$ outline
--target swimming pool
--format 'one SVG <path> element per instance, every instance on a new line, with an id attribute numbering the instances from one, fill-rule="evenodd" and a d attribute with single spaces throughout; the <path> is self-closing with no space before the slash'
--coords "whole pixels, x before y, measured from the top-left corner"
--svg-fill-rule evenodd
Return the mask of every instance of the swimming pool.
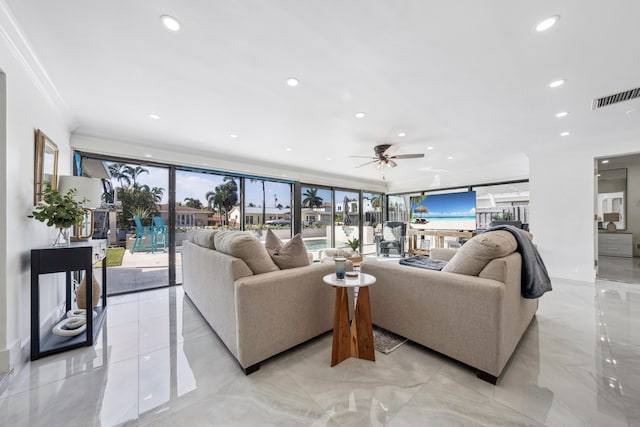
<path id="1" fill-rule="evenodd" d="M 310 239 L 308 240 L 304 240 L 305 245 L 307 249 L 308 250 L 312 251 L 313 250 L 318 250 L 329 247 L 329 243 L 327 239 Z"/>

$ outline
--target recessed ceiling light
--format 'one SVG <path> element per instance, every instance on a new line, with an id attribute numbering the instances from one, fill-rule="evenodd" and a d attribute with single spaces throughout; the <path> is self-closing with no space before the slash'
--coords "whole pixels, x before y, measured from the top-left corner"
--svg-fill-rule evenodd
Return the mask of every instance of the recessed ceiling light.
<path id="1" fill-rule="evenodd" d="M 565 79 L 560 79 L 558 80 L 553 81 L 547 85 L 551 88 L 556 88 L 561 86 L 565 84 L 567 80 Z"/>
<path id="2" fill-rule="evenodd" d="M 174 18 L 168 15 L 165 15 L 161 16 L 161 21 L 165 27 L 171 31 L 175 31 L 173 32 L 179 31 L 180 27 L 180 23 Z"/>
<path id="3" fill-rule="evenodd" d="M 632 109 L 628 110 L 624 113 L 628 115 L 631 114 L 636 111 L 635 109 Z"/>
<path id="4" fill-rule="evenodd" d="M 453 156 L 450 156 L 446 158 L 449 160 L 453 160 Z"/>
<path id="5" fill-rule="evenodd" d="M 156 114 L 151 113 L 151 114 L 147 115 L 152 119 L 156 120 L 160 119 L 160 116 Z"/>
<path id="6" fill-rule="evenodd" d="M 560 134 L 560 135 L 564 137 L 565 136 L 569 136 L 571 134 L 570 131 L 565 131 Z"/>
<path id="7" fill-rule="evenodd" d="M 150 154 L 145 154 L 145 157 L 147 158 L 151 158 L 154 157 Z"/>
<path id="8" fill-rule="evenodd" d="M 543 32 L 551 28 L 552 27 L 559 21 L 560 17 L 559 15 L 555 15 L 545 19 L 536 25 L 535 30 L 538 32 Z"/>
<path id="9" fill-rule="evenodd" d="M 367 115 L 363 112 L 357 112 L 355 115 L 356 118 L 360 119 L 365 117 Z"/>
<path id="10" fill-rule="evenodd" d="M 293 150 L 290 148 L 286 148 L 285 151 L 290 152 Z"/>
<path id="11" fill-rule="evenodd" d="M 327 157 L 327 161 L 331 161 L 333 159 L 331 157 Z"/>
<path id="12" fill-rule="evenodd" d="M 296 78 L 288 78 L 286 81 L 287 85 L 291 87 L 295 87 L 299 85 L 299 80 Z"/>
<path id="13" fill-rule="evenodd" d="M 406 133 L 404 132 L 400 132 L 399 134 L 398 132 L 398 137 L 405 137 L 406 135 Z"/>
<path id="14" fill-rule="evenodd" d="M 603 161 L 600 163 L 605 164 L 609 163 L 609 160 L 601 160 Z"/>
<path id="15" fill-rule="evenodd" d="M 555 115 L 555 117 L 560 118 L 566 117 L 569 113 L 565 111 L 561 112 L 560 112 Z"/>
<path id="16" fill-rule="evenodd" d="M 429 146 L 428 148 L 427 146 L 427 150 L 432 150 L 435 148 L 433 146 Z"/>
<path id="17" fill-rule="evenodd" d="M 238 138 L 238 135 L 232 133 L 228 135 L 230 136 L 229 137 L 234 139 Z"/>

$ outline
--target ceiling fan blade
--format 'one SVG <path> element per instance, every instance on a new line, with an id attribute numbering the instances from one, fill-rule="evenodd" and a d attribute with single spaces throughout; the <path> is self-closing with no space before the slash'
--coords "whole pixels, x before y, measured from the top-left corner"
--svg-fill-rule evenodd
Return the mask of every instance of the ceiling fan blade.
<path id="1" fill-rule="evenodd" d="M 418 158 L 422 158 L 426 155 L 422 154 L 406 154 L 402 155 L 398 155 L 388 157 L 391 159 L 407 159 Z"/>
<path id="2" fill-rule="evenodd" d="M 355 156 L 351 155 L 353 156 L 347 156 L 350 158 L 362 158 L 373 159 L 377 159 L 376 157 L 368 156 Z"/>
<path id="3" fill-rule="evenodd" d="M 393 145 L 391 145 L 381 154 L 386 157 L 391 156 L 396 149 L 397 148 Z"/>
<path id="4" fill-rule="evenodd" d="M 374 161 L 367 162 L 362 164 L 358 166 L 355 167 L 358 168 L 371 164 L 378 162 L 378 160 L 372 160 Z"/>
<path id="5" fill-rule="evenodd" d="M 391 166 L 391 167 L 395 167 L 398 166 L 397 163 L 392 160 L 388 160 L 388 164 L 392 165 Z"/>

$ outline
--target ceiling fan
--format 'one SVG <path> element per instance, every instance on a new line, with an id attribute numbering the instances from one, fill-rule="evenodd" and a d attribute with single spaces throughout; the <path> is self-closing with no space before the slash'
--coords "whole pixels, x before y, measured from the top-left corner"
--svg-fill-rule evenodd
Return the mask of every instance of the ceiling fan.
<path id="1" fill-rule="evenodd" d="M 376 163 L 378 168 L 389 167 L 396 167 L 397 163 L 393 160 L 406 159 L 423 158 L 425 154 L 409 154 L 393 155 L 392 152 L 393 145 L 389 144 L 382 144 L 374 147 L 374 151 L 375 155 L 373 157 L 365 156 L 349 156 L 353 158 L 367 158 L 372 160 L 356 167 L 360 167 Z"/>

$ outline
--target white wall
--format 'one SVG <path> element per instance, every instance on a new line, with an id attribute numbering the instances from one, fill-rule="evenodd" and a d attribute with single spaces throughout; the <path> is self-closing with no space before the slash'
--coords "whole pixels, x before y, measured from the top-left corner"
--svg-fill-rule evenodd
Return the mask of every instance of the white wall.
<path id="1" fill-rule="evenodd" d="M 30 317 L 30 249 L 49 244 L 55 231 L 32 219 L 26 218 L 33 208 L 34 160 L 34 135 L 36 127 L 42 129 L 59 147 L 59 174 L 68 174 L 70 169 L 69 129 L 72 125 L 69 117 L 48 78 L 29 54 L 30 50 L 22 37 L 4 3 L 0 1 L 0 68 L 6 76 L 6 133 L 0 136 L 3 157 L 0 175 L 0 195 L 3 199 L 0 227 L 1 232 L 0 253 L 4 258 L 0 262 L 0 336 L 0 375 L 20 361 L 20 349 L 27 350 L 29 345 Z M 40 297 L 44 319 L 54 313 L 64 297 L 63 281 L 54 276 L 46 279 Z"/>
<path id="2" fill-rule="evenodd" d="M 637 139 L 618 139 L 613 136 L 604 143 L 589 144 L 576 141 L 571 146 L 545 151 L 540 150 L 530 153 L 530 225 L 534 239 L 552 277 L 594 282 L 595 277 L 594 259 L 596 259 L 595 248 L 595 170 L 594 159 L 635 153 L 640 151 L 640 146 Z M 633 209 L 640 200 L 640 196 L 630 196 L 628 200 L 629 208 Z M 629 182 L 629 186 L 640 184 L 636 181 L 632 183 L 633 177 Z"/>
<path id="3" fill-rule="evenodd" d="M 530 156 L 530 230 L 534 236 L 534 240 L 551 276 L 591 282 L 595 279 L 594 260 L 594 170 L 593 154 L 585 150 L 580 152 L 570 151 L 547 153 L 535 153 Z"/>

